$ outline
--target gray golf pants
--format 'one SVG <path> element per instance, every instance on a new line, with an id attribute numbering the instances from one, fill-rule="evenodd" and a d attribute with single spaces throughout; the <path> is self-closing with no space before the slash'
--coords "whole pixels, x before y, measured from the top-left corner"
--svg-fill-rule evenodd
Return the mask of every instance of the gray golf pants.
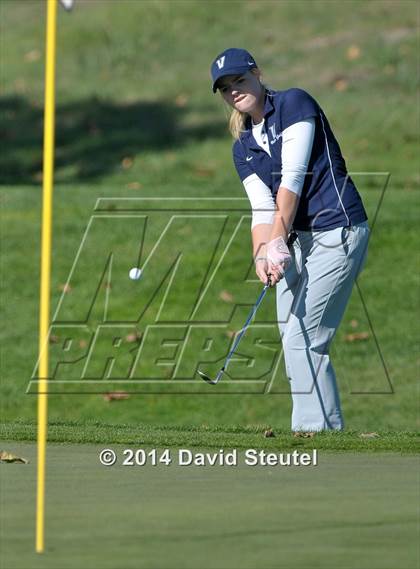
<path id="1" fill-rule="evenodd" d="M 291 264 L 276 288 L 277 312 L 287 375 L 290 382 L 293 403 L 292 431 L 314 431 L 343 428 L 343 421 L 335 373 L 329 355 L 330 344 L 342 319 L 356 278 L 365 264 L 370 230 L 367 221 L 348 228 L 342 227 L 328 231 L 297 231 L 299 237 L 290 248 L 295 262 Z"/>

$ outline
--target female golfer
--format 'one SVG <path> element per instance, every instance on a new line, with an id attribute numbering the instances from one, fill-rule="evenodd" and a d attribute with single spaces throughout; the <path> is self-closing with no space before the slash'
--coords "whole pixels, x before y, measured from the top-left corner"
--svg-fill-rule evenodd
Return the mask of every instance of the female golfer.
<path id="1" fill-rule="evenodd" d="M 252 207 L 252 239 L 256 273 L 264 284 L 276 285 L 277 316 L 282 340 L 287 375 L 290 381 L 293 403 L 291 427 L 294 432 L 307 432 L 343 428 L 343 420 L 335 374 L 329 356 L 330 345 L 342 318 L 355 281 L 365 262 L 369 235 L 366 212 L 352 179 L 348 175 L 345 162 L 325 114 L 316 101 L 306 91 L 296 88 L 276 92 L 264 86 L 255 59 L 245 49 L 229 48 L 216 57 L 211 67 L 214 93 L 219 90 L 224 100 L 232 109 L 229 124 L 234 139 L 233 160 Z"/>

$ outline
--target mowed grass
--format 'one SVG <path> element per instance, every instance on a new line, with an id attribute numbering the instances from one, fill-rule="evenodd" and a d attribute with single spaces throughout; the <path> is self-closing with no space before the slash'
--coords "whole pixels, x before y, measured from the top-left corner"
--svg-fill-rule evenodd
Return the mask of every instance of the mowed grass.
<path id="1" fill-rule="evenodd" d="M 411 120 L 416 83 L 416 8 L 414 2 L 330 3 L 278 2 L 225 2 L 222 16 L 217 2 L 79 2 L 71 15 L 59 10 L 58 27 L 56 185 L 55 189 L 52 278 L 52 310 L 54 314 L 98 197 L 159 197 L 165 206 L 170 198 L 245 197 L 232 165 L 225 109 L 210 89 L 208 66 L 215 55 L 228 45 L 242 45 L 251 49 L 264 71 L 267 83 L 274 88 L 303 87 L 313 94 L 327 113 L 368 211 L 373 228 L 368 261 L 334 343 L 332 354 L 340 385 L 346 422 L 350 430 L 398 432 L 418 429 L 416 378 L 417 299 L 418 274 L 415 269 L 418 211 L 415 120 Z M 37 358 L 41 197 L 44 19 L 44 2 L 1 2 L 2 82 L 1 105 L 5 144 L 1 157 L 2 235 L 2 315 L 1 402 L 4 420 L 34 420 L 36 396 L 24 394 Z M 132 395 L 128 400 L 109 403 L 100 395 L 51 395 L 49 409 L 51 421 L 97 420 L 106 424 L 195 425 L 274 425 L 285 432 L 289 426 L 290 394 L 281 362 L 276 394 L 207 396 L 209 392 L 191 395 Z M 226 333 L 240 328 L 261 287 L 252 280 L 249 227 L 235 242 L 208 297 L 209 305 L 225 313 L 236 309 Z M 76 307 L 98 287 L 107 263 L 97 253 L 106 245 L 119 251 L 118 266 L 124 279 L 139 255 L 139 240 L 134 241 L 132 230 L 117 224 L 104 227 L 89 244 L 91 256 L 76 277 L 64 302 Z M 164 317 L 171 323 L 179 321 L 197 295 L 208 259 L 201 251 L 215 231 L 208 224 L 197 230 L 187 224 L 164 247 L 187 247 L 188 263 L 177 272 L 176 294 L 165 307 Z M 127 294 L 128 280 L 120 289 L 115 281 L 109 293 L 114 320 L 121 321 L 142 289 L 140 283 Z M 259 311 L 256 323 L 274 320 L 274 299 L 271 293 Z M 145 240 L 145 249 L 152 247 L 160 226 L 149 224 Z M 107 348 L 99 346 L 95 360 L 100 371 L 106 369 Z M 94 332 L 103 312 L 103 293 L 89 329 Z M 279 338 L 274 327 L 268 339 L 279 348 Z M 145 286 L 156 286 L 152 273 L 145 274 Z M 122 336 L 127 349 L 136 350 L 139 342 L 130 343 Z M 50 345 L 53 358 L 62 342 Z M 234 363 L 239 371 L 250 372 L 243 363 Z M 67 322 L 80 318 L 67 310 Z M 391 175 L 384 195 L 385 172 Z M 139 322 L 139 333 L 144 332 L 145 322 Z M 212 261 L 216 265 L 222 246 Z M 110 389 L 105 380 L 102 392 Z"/>
<path id="2" fill-rule="evenodd" d="M 348 454 L 320 453 L 318 467 L 246 467 L 240 454 L 237 467 L 177 467 L 176 452 L 171 453 L 175 462 L 169 466 L 100 466 L 98 455 L 104 445 L 50 444 L 48 451 L 46 518 L 46 549 L 43 555 L 34 554 L 35 444 L 10 442 L 1 446 L 30 460 L 28 465 L 14 464 L 2 465 L 2 566 L 8 569 L 37 568 L 125 568 L 163 569 L 194 568 L 213 569 L 270 567 L 344 569 L 417 569 L 416 523 L 419 499 L 417 486 L 418 460 L 414 457 L 405 457 L 403 463 L 399 454 Z M 121 458 L 125 446 L 111 445 Z"/>
<path id="3" fill-rule="evenodd" d="M 312 437 L 295 437 L 288 431 L 267 423 L 253 426 L 234 425 L 202 426 L 189 425 L 175 426 L 171 425 L 123 424 L 114 425 L 93 421 L 50 421 L 47 438 L 50 443 L 65 443 L 140 444 L 145 447 L 159 446 L 164 447 L 202 447 L 215 449 L 226 448 L 244 449 L 249 448 L 259 448 L 274 451 L 292 450 L 307 451 L 315 449 L 328 452 L 340 451 L 345 452 L 399 452 L 403 454 L 417 453 L 419 449 L 419 437 L 417 433 L 400 431 L 388 431 L 363 432 L 351 430 L 336 432 L 321 432 Z M 0 440 L 35 441 L 37 434 L 35 422 L 18 421 L 2 424 L 0 431 Z M 268 431 L 272 436 L 266 437 Z"/>
<path id="4" fill-rule="evenodd" d="M 407 191 L 403 202 L 396 191 L 387 190 L 372 234 L 368 263 L 359 280 L 359 290 L 355 288 L 342 325 L 333 344 L 332 357 L 338 377 L 347 428 L 364 430 L 418 430 L 415 346 L 419 328 L 413 314 L 417 304 L 416 293 L 417 281 L 416 272 L 411 270 L 416 242 L 416 195 Z M 274 392 L 264 395 L 213 394 L 213 389 L 195 376 L 190 381 L 199 384 L 200 392 L 192 395 L 132 394 L 128 400 L 107 402 L 100 393 L 76 395 L 57 394 L 52 384 L 49 410 L 51 420 L 97 420 L 109 423 L 191 424 L 200 425 L 238 424 L 251 425 L 269 423 L 286 430 L 289 426 L 290 400 L 288 384 L 281 359 Z M 2 406 L 4 419 L 35 418 L 35 394 L 25 394 L 37 358 L 38 274 L 38 245 L 30 256 L 21 254 L 22 235 L 16 219 L 28 219 L 25 240 L 38 244 L 39 228 L 37 195 L 21 188 L 4 191 L 8 206 L 3 216 L 9 247 L 2 255 L 4 296 L 3 310 L 8 326 L 2 329 Z M 69 196 L 68 190 L 57 189 L 56 204 L 65 199 L 67 204 L 56 219 L 52 287 L 52 304 L 55 309 L 92 210 L 93 198 L 89 197 L 89 211 L 83 212 L 84 190 L 75 188 Z M 225 263 L 220 279 L 207 296 L 209 306 L 225 313 L 241 302 L 227 330 L 239 330 L 260 290 L 259 284 L 245 281 L 250 261 L 243 247 Z M 115 284 L 111 296 L 115 315 L 126 313 L 141 296 L 141 286 L 153 286 L 153 278 L 145 272 L 144 280 L 122 295 Z M 180 271 L 177 284 L 183 286 L 174 301 L 173 309 L 185 311 L 198 291 L 198 280 L 185 279 Z M 101 271 L 89 272 L 89 268 L 78 275 L 82 283 L 66 296 L 75 304 L 96 288 Z M 126 269 L 134 265 L 139 245 L 128 243 L 120 265 L 120 281 L 125 287 Z M 393 263 L 393 247 L 402 231 L 408 247 L 399 248 L 400 268 L 391 278 L 384 279 L 384 270 Z M 275 308 L 274 294 L 270 292 L 257 314 L 256 324 L 272 321 Z M 244 337 L 241 353 L 253 356 L 257 365 L 264 366 L 265 362 L 251 342 L 254 337 L 249 333 Z M 127 385 L 105 382 L 95 388 L 102 392 L 127 389 Z M 105 369 L 107 344 L 96 354 L 100 371 Z M 276 328 L 272 325 L 267 339 L 281 350 Z M 52 363 L 58 359 L 64 336 L 59 343 L 51 344 Z M 130 343 L 128 329 L 122 337 L 127 350 L 138 350 L 138 342 Z M 228 349 L 230 337 L 219 339 L 220 355 Z M 249 371 L 242 363 L 233 363 L 237 374 Z M 207 372 L 214 373 L 217 364 L 200 366 Z M 231 302 L 219 299 L 223 290 L 232 296 Z M 203 264 L 196 258 L 196 272 L 201 275 Z M 362 333 L 362 340 L 348 341 L 356 333 Z M 226 376 L 220 388 L 227 389 L 230 379 Z M 242 267 L 241 275 L 236 276 L 233 267 Z M 110 242 L 113 236 L 105 235 L 101 242 Z M 373 211 L 376 203 L 367 199 L 367 203 Z M 166 357 L 160 348 L 155 357 Z M 89 334 L 96 328 L 92 324 Z"/>

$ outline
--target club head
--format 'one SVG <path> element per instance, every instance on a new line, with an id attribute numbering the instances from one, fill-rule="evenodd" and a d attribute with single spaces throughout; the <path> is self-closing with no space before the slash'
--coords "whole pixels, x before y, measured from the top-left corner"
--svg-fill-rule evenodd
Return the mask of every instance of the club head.
<path id="1" fill-rule="evenodd" d="M 213 380 L 209 377 L 199 370 L 197 370 L 201 378 L 208 383 L 214 385 L 218 382 L 218 378 L 215 379 L 217 380 Z"/>
<path id="2" fill-rule="evenodd" d="M 214 380 L 209 377 L 202 372 L 198 370 L 197 370 L 199 375 L 201 376 L 203 380 L 210 384 L 215 385 L 218 383 L 222 376 L 225 370 L 225 367 L 224 367 L 220 369 L 215 379 Z"/>

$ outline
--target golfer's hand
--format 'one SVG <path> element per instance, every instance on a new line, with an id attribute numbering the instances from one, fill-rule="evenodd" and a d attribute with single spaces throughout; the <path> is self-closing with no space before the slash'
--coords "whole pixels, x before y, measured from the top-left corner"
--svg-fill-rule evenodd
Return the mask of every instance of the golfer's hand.
<path id="1" fill-rule="evenodd" d="M 291 255 L 286 243 L 282 237 L 279 237 L 267 243 L 267 252 L 268 272 L 271 274 L 273 283 L 275 284 L 280 281 L 292 260 Z"/>
<path id="2" fill-rule="evenodd" d="M 287 267 L 286 268 L 285 263 L 280 263 L 279 265 L 275 265 L 269 261 L 268 262 L 268 274 L 270 275 L 271 285 L 272 286 L 273 286 L 279 282 L 284 276 L 285 271 Z"/>
<path id="3" fill-rule="evenodd" d="M 256 273 L 262 283 L 265 285 L 267 284 L 269 279 L 268 262 L 266 257 L 257 257 L 255 260 L 255 267 Z"/>

